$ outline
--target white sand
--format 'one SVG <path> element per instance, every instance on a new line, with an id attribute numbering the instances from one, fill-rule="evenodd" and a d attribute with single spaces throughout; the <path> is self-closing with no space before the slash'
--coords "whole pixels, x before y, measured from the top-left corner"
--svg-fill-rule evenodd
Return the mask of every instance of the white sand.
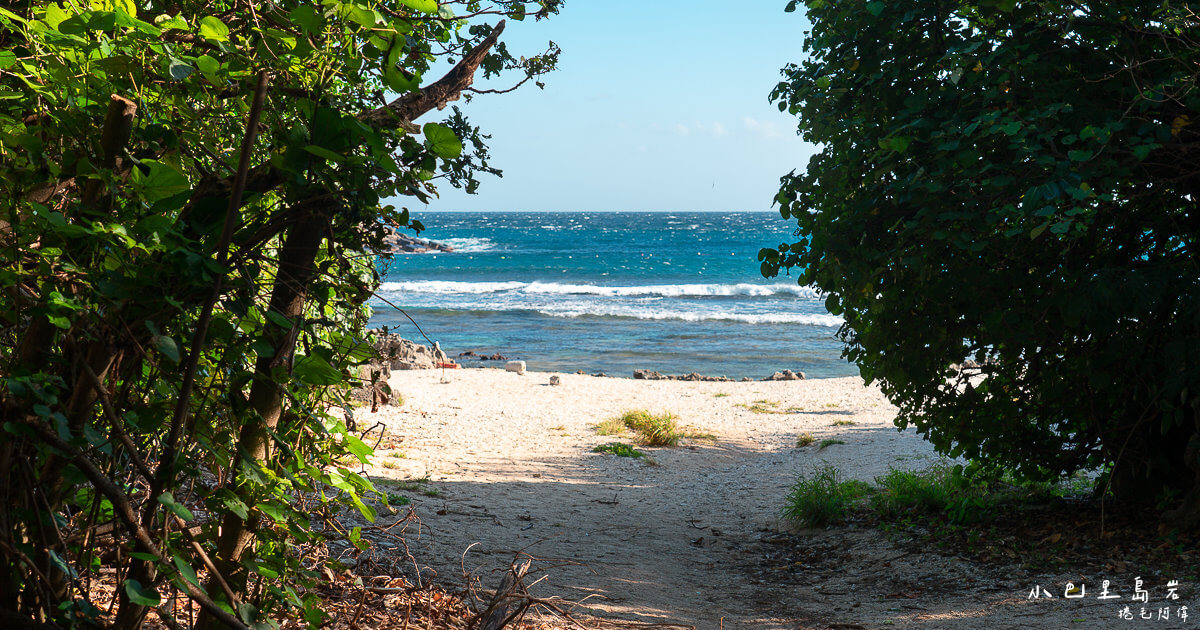
<path id="1" fill-rule="evenodd" d="M 1085 615 L 1082 606 L 1058 608 L 1062 618 L 1044 618 L 1051 605 L 1024 606 L 1029 585 L 1001 576 L 983 576 L 975 566 L 929 554 L 911 556 L 872 530 L 813 535 L 813 547 L 828 546 L 837 570 L 791 571 L 791 580 L 770 578 L 772 544 L 789 525 L 778 516 L 796 476 L 828 463 L 850 477 L 868 481 L 892 468 L 922 468 L 939 460 L 932 448 L 911 430 L 899 433 L 892 422 L 896 411 L 878 391 L 855 378 L 735 383 L 652 381 L 560 374 L 561 386 L 549 386 L 550 373 L 515 374 L 493 369 L 394 372 L 390 384 L 405 402 L 359 419 L 365 423 L 383 422 L 401 440 L 397 451 L 378 454 L 372 476 L 401 480 L 428 477 L 437 497 L 409 491 L 423 528 L 407 540 L 412 553 L 446 582 L 460 581 L 463 567 L 491 587 L 519 551 L 536 557 L 549 579 L 535 587 L 535 594 L 587 601 L 576 611 L 623 620 L 682 623 L 702 628 L 824 628 L 835 622 L 859 622 L 867 627 L 1049 627 Z M 717 437 L 715 442 L 688 439 L 680 448 L 643 448 L 658 464 L 592 452 L 593 447 L 619 438 L 596 435 L 594 424 L 636 409 L 673 412 L 681 424 Z M 795 446 L 800 433 L 846 442 L 824 448 Z M 893 599 L 899 591 L 935 595 L 928 601 Z M 1012 620 L 1032 612 L 1038 616 L 1034 626 Z M 756 404 L 773 414 L 751 411 Z"/>

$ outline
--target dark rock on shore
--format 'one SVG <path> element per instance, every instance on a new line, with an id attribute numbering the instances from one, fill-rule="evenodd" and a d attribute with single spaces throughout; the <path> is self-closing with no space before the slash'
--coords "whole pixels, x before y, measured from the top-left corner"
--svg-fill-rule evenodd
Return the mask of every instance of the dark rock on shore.
<path id="1" fill-rule="evenodd" d="M 387 366 L 390 370 L 431 369 L 435 367 L 438 359 L 437 355 L 440 349 L 428 347 L 403 338 L 397 334 L 383 331 L 373 331 L 374 340 L 373 345 L 382 358 L 376 362 Z"/>
<path id="2" fill-rule="evenodd" d="M 783 370 L 784 371 L 777 371 L 770 376 L 761 380 L 766 381 L 781 381 L 804 380 L 806 377 L 803 372 L 794 372 L 790 370 Z"/>
<path id="3" fill-rule="evenodd" d="M 377 410 L 379 406 L 392 404 L 393 397 L 387 382 L 392 370 L 430 369 L 435 368 L 439 360 L 445 361 L 444 355 L 438 347 L 431 348 L 403 338 L 397 334 L 384 330 L 369 330 L 373 345 L 380 357 L 360 367 L 359 377 L 362 381 L 362 386 L 351 390 L 350 395 L 352 399 L 369 402 L 373 411 Z"/>
<path id="4" fill-rule="evenodd" d="M 508 361 L 509 358 L 497 353 L 491 355 L 479 354 L 473 351 L 467 351 L 457 355 L 457 358 L 462 359 L 469 359 L 483 361 Z"/>
<path id="5" fill-rule="evenodd" d="M 386 237 L 385 241 L 393 252 L 416 253 L 445 252 L 453 252 L 454 248 L 447 245 L 397 232 L 395 232 Z"/>
<path id="6" fill-rule="evenodd" d="M 634 370 L 633 374 L 633 378 L 637 380 L 667 380 L 690 381 L 719 382 L 731 382 L 735 380 L 724 376 L 705 376 L 694 372 L 684 375 L 665 375 L 656 371 L 646 370 Z"/>

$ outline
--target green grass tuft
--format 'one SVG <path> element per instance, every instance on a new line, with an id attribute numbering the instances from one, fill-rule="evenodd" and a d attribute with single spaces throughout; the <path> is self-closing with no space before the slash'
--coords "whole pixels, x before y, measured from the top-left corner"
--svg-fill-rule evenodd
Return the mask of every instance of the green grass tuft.
<path id="1" fill-rule="evenodd" d="M 852 426 L 856 425 L 856 422 L 849 420 L 838 420 L 833 422 L 833 426 Z"/>
<path id="2" fill-rule="evenodd" d="M 803 476 L 798 479 L 788 496 L 784 511 L 786 517 L 809 526 L 816 527 L 842 520 L 855 502 L 871 492 L 870 485 L 856 480 L 842 480 L 839 470 L 832 466 L 825 466 L 818 469 L 810 476 Z"/>
<path id="3" fill-rule="evenodd" d="M 595 427 L 596 433 L 603 436 L 614 435 L 622 435 L 628 430 L 622 418 L 613 418 L 598 423 Z"/>
<path id="4" fill-rule="evenodd" d="M 906 511 L 920 511 L 939 512 L 944 510 L 953 502 L 971 494 L 969 486 L 947 466 L 940 465 L 921 471 L 891 469 L 887 474 L 876 478 L 876 483 L 879 487 L 879 493 L 872 497 L 871 506 L 883 516 L 893 516 Z"/>
<path id="5" fill-rule="evenodd" d="M 843 445 L 847 443 L 843 441 L 838 439 L 829 438 L 821 441 L 818 447 L 818 451 L 822 450 L 830 446 L 835 445 Z"/>
<path id="6" fill-rule="evenodd" d="M 676 446 L 684 435 L 675 422 L 676 416 L 669 412 L 656 415 L 644 410 L 627 412 L 618 419 L 624 426 L 638 434 L 638 442 L 643 445 L 655 447 L 662 446 Z"/>
<path id="7" fill-rule="evenodd" d="M 639 459 L 646 457 L 645 453 L 637 450 L 630 445 L 618 442 L 611 442 L 594 447 L 592 452 L 607 453 L 622 457 L 638 458 Z"/>
<path id="8" fill-rule="evenodd" d="M 809 446 L 815 442 L 814 436 L 809 432 L 805 432 L 797 436 L 796 445 L 798 447 L 805 447 Z"/>

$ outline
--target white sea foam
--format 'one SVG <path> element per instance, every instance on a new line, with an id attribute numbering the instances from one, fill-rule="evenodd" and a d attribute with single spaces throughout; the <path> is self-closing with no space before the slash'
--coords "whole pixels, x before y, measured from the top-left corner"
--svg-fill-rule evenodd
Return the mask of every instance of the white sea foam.
<path id="1" fill-rule="evenodd" d="M 617 317 L 644 320 L 673 320 L 694 322 L 709 321 L 726 321 L 759 324 L 786 323 L 813 326 L 838 327 L 844 322 L 841 317 L 827 314 L 781 313 L 743 313 L 657 310 L 634 308 L 612 307 L 585 307 L 572 309 L 560 309 L 550 308 L 538 310 L 544 315 L 569 318 L 584 317 Z"/>
<path id="2" fill-rule="evenodd" d="M 475 253 L 489 251 L 495 249 L 496 245 L 490 239 L 484 238 L 449 238 L 438 240 L 437 242 L 450 246 L 457 252 L 464 253 Z"/>
<path id="3" fill-rule="evenodd" d="M 413 281 L 409 282 L 383 282 L 379 289 L 384 292 L 391 292 L 446 295 L 457 294 L 485 294 L 512 291 L 527 286 L 527 283 L 517 282 L 472 282 L 450 281 Z"/>
<path id="4" fill-rule="evenodd" d="M 818 293 L 814 288 L 788 284 L 775 284 L 765 285 L 745 283 L 733 284 L 687 284 L 632 286 L 609 286 L 545 282 L 516 282 L 410 281 L 382 283 L 381 290 L 409 293 L 453 294 L 519 293 L 531 295 L 586 295 L 612 297 L 673 297 L 742 296 L 751 297 L 792 296 L 806 298 L 818 298 Z"/>

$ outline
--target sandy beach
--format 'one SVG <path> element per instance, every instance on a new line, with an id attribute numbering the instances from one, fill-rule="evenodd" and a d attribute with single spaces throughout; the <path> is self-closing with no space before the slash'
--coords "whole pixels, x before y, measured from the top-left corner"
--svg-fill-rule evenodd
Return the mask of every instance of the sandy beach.
<path id="1" fill-rule="evenodd" d="M 890 468 L 923 468 L 940 459 L 914 431 L 899 432 L 893 424 L 895 410 L 877 389 L 852 378 L 767 382 L 701 382 L 655 381 L 532 372 L 520 375 L 496 369 L 394 371 L 390 383 L 404 404 L 358 415 L 363 427 L 382 422 L 391 437 L 367 471 L 380 485 L 410 498 L 421 527 L 408 529 L 407 543 L 424 576 L 450 584 L 462 583 L 464 571 L 492 587 L 516 556 L 534 556 L 535 595 L 581 603 L 570 609 L 585 618 L 709 628 L 1067 627 L 1076 619 L 1108 619 L 1112 605 L 1094 600 L 1027 601 L 1033 578 L 1048 586 L 1072 576 L 1028 576 L 1000 567 L 981 567 L 961 559 L 906 550 L 875 529 L 846 527 L 798 532 L 779 513 L 797 476 L 833 464 L 848 477 L 870 482 Z M 636 409 L 675 413 L 680 424 L 715 439 L 689 439 L 676 448 L 644 448 L 653 462 L 593 452 L 593 447 L 618 439 L 596 434 L 596 423 Z M 807 537 L 801 557 L 781 547 L 796 536 Z M 818 443 L 798 448 L 797 435 L 810 432 Z M 827 438 L 845 442 L 817 448 Z"/>

